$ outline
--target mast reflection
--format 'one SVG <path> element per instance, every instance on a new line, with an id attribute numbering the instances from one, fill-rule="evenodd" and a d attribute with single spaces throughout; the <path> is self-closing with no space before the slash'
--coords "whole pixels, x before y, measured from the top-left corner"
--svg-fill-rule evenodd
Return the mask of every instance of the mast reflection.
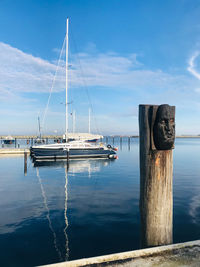
<path id="1" fill-rule="evenodd" d="M 53 236 L 53 240 L 55 249 L 58 255 L 60 261 L 62 261 L 62 258 L 61 253 L 58 247 L 56 234 L 52 224 L 50 214 L 50 210 L 48 206 L 47 201 L 46 193 L 44 187 L 42 183 L 42 180 L 39 173 L 39 169 L 37 167 L 36 170 L 36 174 L 38 179 L 39 185 L 40 183 L 41 192 L 43 199 L 44 206 L 47 213 L 46 215 L 48 222 L 51 233 L 52 231 Z"/>
<path id="2" fill-rule="evenodd" d="M 54 161 L 50 160 L 44 161 L 36 161 L 32 164 L 36 169 L 36 174 L 40 185 L 41 193 L 43 200 L 44 208 L 46 211 L 46 215 L 48 222 L 49 228 L 52 233 L 53 237 L 54 246 L 60 261 L 68 261 L 70 252 L 69 249 L 69 242 L 67 233 L 69 224 L 68 217 L 68 176 L 74 176 L 81 173 L 88 173 L 88 178 L 91 178 L 92 173 L 100 172 L 102 168 L 111 164 L 116 160 L 108 159 L 91 159 L 85 160 L 70 160 L 68 161 L 64 160 Z M 60 249 L 59 241 L 54 230 L 50 215 L 50 209 L 48 206 L 48 202 L 47 195 L 45 191 L 44 185 L 43 185 L 41 176 L 39 173 L 39 169 L 45 169 L 45 168 L 49 169 L 54 168 L 64 169 L 65 182 L 64 189 L 64 228 L 63 230 L 65 243 L 63 247 L 64 248 L 63 253 Z"/>

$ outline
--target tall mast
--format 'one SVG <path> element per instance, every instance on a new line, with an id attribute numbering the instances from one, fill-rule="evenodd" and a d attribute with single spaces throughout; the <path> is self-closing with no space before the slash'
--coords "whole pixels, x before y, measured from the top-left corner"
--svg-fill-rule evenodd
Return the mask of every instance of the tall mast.
<path id="1" fill-rule="evenodd" d="M 73 133 L 75 133 L 75 109 L 72 114 L 73 116 Z"/>
<path id="2" fill-rule="evenodd" d="M 66 120 L 65 135 L 66 140 L 67 142 L 68 130 L 68 28 L 69 18 L 67 18 L 66 27 Z"/>
<path id="3" fill-rule="evenodd" d="M 90 128 L 90 122 L 91 118 L 90 117 L 91 109 L 89 107 L 89 113 L 88 126 L 88 130 L 89 134 L 91 129 Z"/>
<path id="4" fill-rule="evenodd" d="M 41 140 L 41 133 L 40 120 L 39 115 L 38 118 L 38 122 L 39 132 L 39 136 Z"/>

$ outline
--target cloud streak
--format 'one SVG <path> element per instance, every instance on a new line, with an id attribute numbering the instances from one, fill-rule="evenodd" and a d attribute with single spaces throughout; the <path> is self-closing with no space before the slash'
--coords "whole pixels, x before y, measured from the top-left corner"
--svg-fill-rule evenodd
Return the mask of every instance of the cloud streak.
<path id="1" fill-rule="evenodd" d="M 35 92 L 36 93 L 45 92 L 49 91 L 53 78 L 54 74 L 56 70 L 56 65 L 52 63 L 42 59 L 23 52 L 16 48 L 14 48 L 7 44 L 0 42 L 0 58 L 1 62 L 0 71 L 0 86 L 1 90 L 7 91 L 8 96 L 10 92 L 21 93 Z M 58 86 L 60 86 L 64 82 L 58 78 L 59 83 Z"/>
<path id="2" fill-rule="evenodd" d="M 195 62 L 198 57 L 199 57 L 200 53 L 200 51 L 195 51 L 194 53 L 189 60 L 188 65 L 189 65 L 187 69 L 190 73 L 198 79 L 200 80 L 200 73 L 195 69 L 196 65 Z"/>
<path id="3" fill-rule="evenodd" d="M 182 89 L 191 87 L 192 83 L 191 78 L 181 75 L 172 75 L 159 70 L 152 71 L 154 70 L 145 69 L 144 65 L 138 62 L 136 53 L 125 56 L 121 56 L 115 53 L 96 53 L 94 54 L 82 53 L 71 55 L 71 59 L 69 73 L 69 80 L 70 86 L 75 88 L 86 87 L 101 87 L 114 88 L 117 90 L 125 89 L 132 90 L 144 90 L 148 91 L 149 89 L 160 90 L 164 90 L 168 88 L 173 89 L 182 88 Z M 22 51 L 7 44 L 0 42 L 0 58 L 1 62 L 0 69 L 0 85 L 1 93 L 0 97 L 3 98 L 22 93 L 48 93 L 50 90 L 55 72 L 57 67 L 54 61 L 50 62 L 23 52 Z M 64 63 L 62 60 L 58 70 L 54 91 L 55 92 L 63 91 L 65 87 L 65 70 Z M 195 54 L 190 60 L 188 70 L 196 77 L 200 76 L 194 69 L 194 62 L 199 54 Z"/>
<path id="4" fill-rule="evenodd" d="M 135 53 L 123 56 L 113 52 L 105 53 L 101 53 L 96 50 L 90 53 L 89 51 L 82 53 L 70 55 L 69 82 L 69 86 L 74 89 L 91 88 L 91 90 L 103 89 L 102 91 L 108 93 L 109 97 L 114 97 L 115 101 L 109 104 L 109 109 L 101 109 L 108 104 L 102 94 L 98 98 L 94 95 L 99 103 L 98 107 L 102 114 L 109 114 L 110 121 L 115 117 L 121 118 L 120 123 L 127 117 L 137 118 L 137 110 L 136 106 L 140 103 L 167 103 L 175 105 L 182 110 L 187 106 L 187 110 L 199 110 L 197 105 L 198 99 L 193 96 L 199 92 L 200 84 L 199 77 L 200 75 L 196 69 L 196 61 L 200 54 L 195 52 L 188 62 L 188 70 L 193 76 L 185 74 L 170 73 L 159 70 L 153 70 L 147 67 L 138 60 L 138 56 Z M 36 113 L 44 109 L 57 67 L 57 60 L 48 61 L 43 59 L 26 53 L 5 43 L 0 42 L 0 91 L 1 113 L 9 109 L 14 113 L 16 109 L 20 112 L 24 110 L 29 111 L 29 109 L 34 117 Z M 65 62 L 61 59 L 53 91 L 59 93 L 65 91 Z M 80 101 L 82 104 L 84 100 L 80 95 L 80 91 L 78 91 L 78 98 L 76 107 L 80 107 Z M 59 94 L 50 102 L 56 104 L 63 95 Z M 101 126 L 106 129 L 110 123 L 103 122 L 107 127 Z M 58 114 L 58 121 L 60 121 L 60 115 Z M 39 96 L 41 93 L 46 95 Z M 22 103 L 23 101 L 23 106 L 18 105 Z M 117 131 L 119 127 L 116 126 Z"/>
<path id="5" fill-rule="evenodd" d="M 181 75 L 172 75 L 164 72 L 160 70 L 153 70 L 145 69 L 144 65 L 138 62 L 135 54 L 129 55 L 127 57 L 123 57 L 113 53 L 91 55 L 82 53 L 78 55 L 74 55 L 79 57 L 79 60 L 73 59 L 72 64 L 74 68 L 70 71 L 70 79 L 73 86 L 84 86 L 85 83 L 88 86 L 110 87 L 115 89 L 142 90 L 148 90 L 153 88 L 155 90 L 161 90 L 169 88 L 172 89 L 176 89 L 179 87 L 183 89 L 191 86 L 191 79 L 185 76 Z M 78 65 L 81 61 L 81 71 Z"/>

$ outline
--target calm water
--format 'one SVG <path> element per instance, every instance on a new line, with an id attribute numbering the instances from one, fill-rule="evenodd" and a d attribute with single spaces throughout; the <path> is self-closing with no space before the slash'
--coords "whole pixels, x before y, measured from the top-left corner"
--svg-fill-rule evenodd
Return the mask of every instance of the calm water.
<path id="1" fill-rule="evenodd" d="M 6 156 L 0 157 L 0 258 L 1 266 L 32 266 L 82 258 L 131 250 L 139 248 L 139 210 L 138 206 L 139 200 L 139 150 L 138 139 L 132 139 L 129 147 L 127 140 L 123 140 L 123 144 L 116 140 L 114 144 L 119 147 L 118 160 L 92 160 L 70 161 L 69 170 L 64 162 L 34 166 L 29 158 L 27 176 L 24 175 L 24 159 L 20 156 L 10 157 Z M 177 139 L 174 154 L 174 243 L 200 239 L 200 139 Z"/>

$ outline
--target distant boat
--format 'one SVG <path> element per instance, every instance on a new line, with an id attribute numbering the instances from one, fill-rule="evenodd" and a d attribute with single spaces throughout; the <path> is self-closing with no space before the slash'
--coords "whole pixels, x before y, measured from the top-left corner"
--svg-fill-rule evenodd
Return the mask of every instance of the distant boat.
<path id="1" fill-rule="evenodd" d="M 91 134 L 86 134 L 85 138 L 80 134 L 80 138 L 77 142 L 77 138 L 75 138 L 76 133 L 73 133 L 75 141 L 71 141 L 71 134 L 68 133 L 68 97 L 67 99 L 68 93 L 68 27 L 69 19 L 67 19 L 66 36 L 66 99 L 65 103 L 66 103 L 66 124 L 64 139 L 63 143 L 34 146 L 31 147 L 31 154 L 34 160 L 53 159 L 61 159 L 66 158 L 64 159 L 75 158 L 95 158 L 93 157 L 116 158 L 116 149 L 110 145 L 106 146 L 101 143 L 99 144 L 92 144 L 86 141 L 97 139 L 99 138 L 91 136 Z M 88 135 L 90 136 L 88 139 Z"/>
<path id="2" fill-rule="evenodd" d="M 91 117 L 90 112 L 91 114 L 91 109 L 89 109 L 88 124 L 88 133 L 81 133 L 75 132 L 75 111 L 72 112 L 73 116 L 73 131 L 72 133 L 68 133 L 68 141 L 77 141 L 94 142 L 92 143 L 99 141 L 101 139 L 103 139 L 103 136 L 98 134 L 92 134 L 90 130 L 91 121 Z M 63 136 L 63 140 L 65 137 L 66 136 Z"/>
<path id="3" fill-rule="evenodd" d="M 6 144 L 14 144 L 15 143 L 15 139 L 11 136 L 7 136 L 7 138 L 6 136 L 4 140 L 3 138 L 3 143 Z"/>
<path id="4" fill-rule="evenodd" d="M 35 140 L 35 144 L 40 144 L 44 143 L 44 141 L 41 136 L 41 132 L 40 119 L 38 115 L 38 124 L 39 136 L 37 136 L 37 138 Z"/>
<path id="5" fill-rule="evenodd" d="M 104 136 L 95 134 L 87 133 L 68 133 L 68 141 L 79 141 L 92 142 L 96 142 L 101 139 L 103 139 L 103 137 Z"/>

